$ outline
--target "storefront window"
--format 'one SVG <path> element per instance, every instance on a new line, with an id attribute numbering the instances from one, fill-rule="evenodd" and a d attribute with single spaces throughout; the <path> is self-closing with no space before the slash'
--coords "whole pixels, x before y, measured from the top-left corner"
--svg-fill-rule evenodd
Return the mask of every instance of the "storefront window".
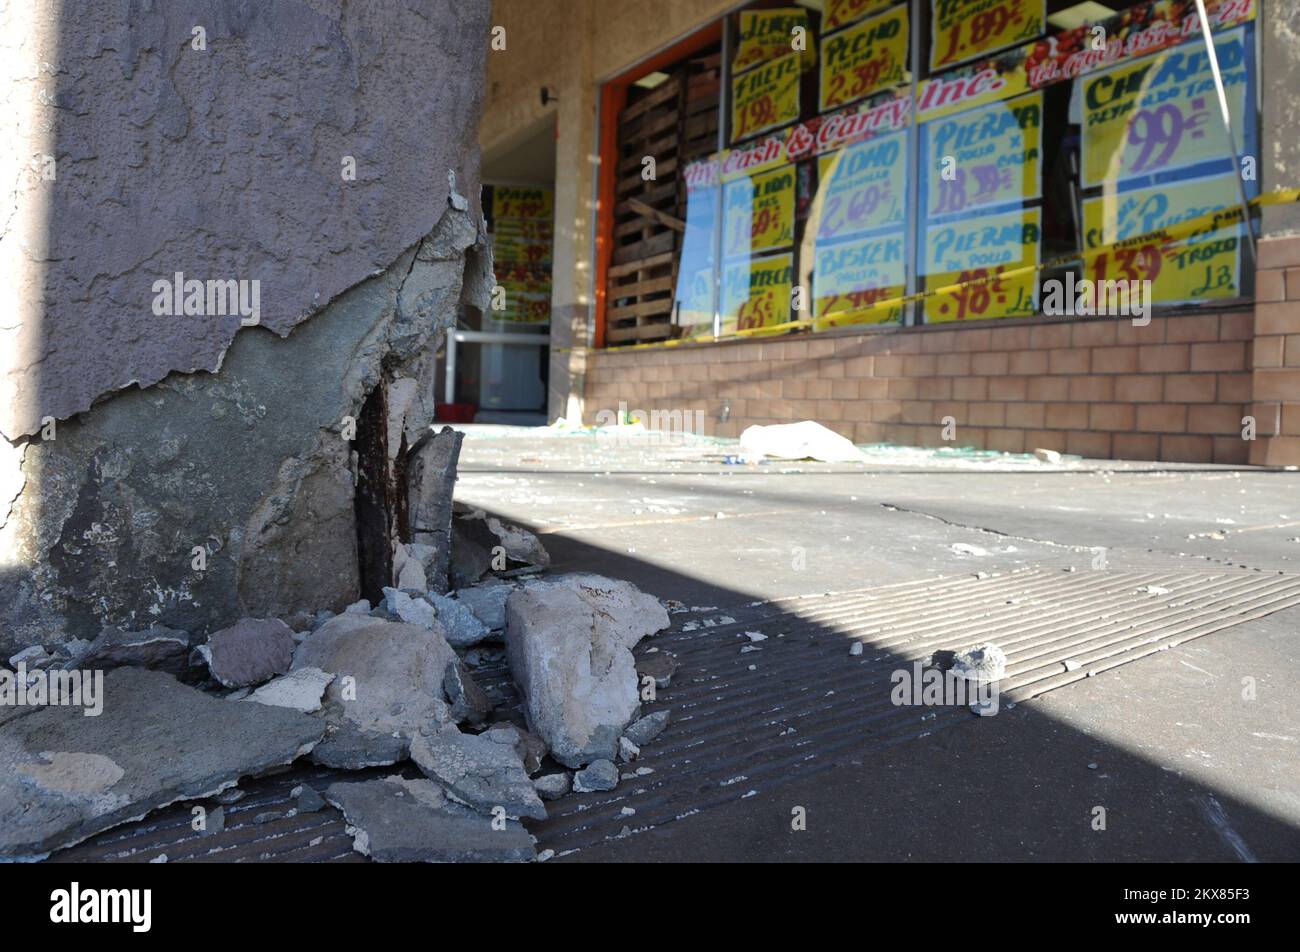
<path id="1" fill-rule="evenodd" d="M 1193 0 L 1091 3 L 1063 0 L 824 0 L 817 3 L 758 3 L 727 17 L 720 55 L 719 146 L 685 163 L 677 211 L 683 223 L 675 254 L 672 336 L 824 330 L 861 324 L 945 323 L 1057 313 L 1056 286 L 1090 280 L 1147 282 L 1155 306 L 1214 305 L 1252 293 L 1243 226 L 1216 227 L 1206 219 L 1258 193 L 1253 169 L 1257 148 L 1254 0 L 1207 0 L 1233 133 L 1229 141 Z"/>

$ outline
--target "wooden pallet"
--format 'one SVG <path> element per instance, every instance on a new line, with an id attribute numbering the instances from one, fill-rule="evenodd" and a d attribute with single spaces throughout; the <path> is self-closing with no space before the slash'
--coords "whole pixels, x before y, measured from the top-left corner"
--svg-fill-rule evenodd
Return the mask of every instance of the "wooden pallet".
<path id="1" fill-rule="evenodd" d="M 677 336 L 681 329 L 673 324 L 679 253 L 685 228 L 686 189 L 682 171 L 686 163 L 716 150 L 718 96 L 720 91 L 719 55 L 715 53 L 687 61 L 654 89 L 640 91 L 619 116 L 617 173 L 611 263 L 607 276 L 606 338 L 611 344 L 664 340 Z M 646 155 L 655 158 L 655 179 L 646 181 L 642 176 Z"/>

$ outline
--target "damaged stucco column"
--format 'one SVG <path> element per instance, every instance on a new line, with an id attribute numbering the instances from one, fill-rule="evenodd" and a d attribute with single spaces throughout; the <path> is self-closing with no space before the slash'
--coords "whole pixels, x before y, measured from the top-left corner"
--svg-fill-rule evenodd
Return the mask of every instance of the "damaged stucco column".
<path id="1" fill-rule="evenodd" d="M 0 330 L 0 652 L 95 634 L 106 625 L 144 629 L 156 621 L 198 634 L 247 616 L 282 617 L 345 605 L 359 592 L 355 427 L 377 387 L 394 394 L 392 423 L 405 446 L 416 445 L 433 419 L 434 352 L 461 304 L 485 306 L 493 280 L 478 200 L 477 130 L 489 20 L 487 0 L 435 0 L 413 5 L 217 0 L 104 4 L 79 12 L 56 0 L 0 7 L 6 99 L 0 174 L 13 201 L 0 210 L 0 275 L 18 298 Z"/>

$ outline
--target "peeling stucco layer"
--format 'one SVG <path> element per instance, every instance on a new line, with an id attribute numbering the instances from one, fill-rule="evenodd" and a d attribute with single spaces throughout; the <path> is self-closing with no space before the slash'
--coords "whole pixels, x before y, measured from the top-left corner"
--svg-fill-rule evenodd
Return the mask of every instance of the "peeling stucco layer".
<path id="1" fill-rule="evenodd" d="M 0 652 L 5 657 L 24 646 L 93 637 L 105 625 L 139 630 L 157 622 L 201 635 L 244 616 L 286 618 L 323 609 L 339 610 L 358 595 L 353 444 L 346 439 L 347 417 L 356 418 L 367 393 L 382 381 L 415 380 L 414 394 L 400 422 L 410 442 L 434 419 L 433 367 L 436 345 L 462 303 L 486 306 L 491 284 L 490 254 L 478 217 L 449 207 L 432 233 L 385 271 L 353 288 L 283 340 L 257 327 L 239 334 L 218 374 L 173 374 L 149 390 L 129 390 L 58 426 L 57 439 L 28 444 L 22 468 L 26 482 L 0 532 Z"/>
<path id="2" fill-rule="evenodd" d="M 349 3 L 344 0 L 117 0 L 83 5 L 60 0 L 27 0 L 0 8 L 0 133 L 0 276 L 12 296 L 0 315 L 0 433 L 11 439 L 39 431 L 42 417 L 65 419 L 90 408 L 101 397 L 134 384 L 148 387 L 176 372 L 217 371 L 236 337 L 282 336 L 360 281 L 384 270 L 431 231 L 448 205 L 450 171 L 477 215 L 477 125 L 489 24 L 488 0 Z M 178 272 L 189 278 L 259 281 L 261 327 L 240 331 L 240 316 L 154 316 L 154 282 Z M 193 49 L 195 26 L 206 32 L 206 50 Z M 348 156 L 355 160 L 355 182 L 341 174 Z"/>

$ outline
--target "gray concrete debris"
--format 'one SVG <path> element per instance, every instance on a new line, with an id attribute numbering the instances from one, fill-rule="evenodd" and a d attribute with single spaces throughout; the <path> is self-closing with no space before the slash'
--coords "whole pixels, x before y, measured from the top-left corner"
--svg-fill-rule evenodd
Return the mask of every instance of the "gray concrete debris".
<path id="1" fill-rule="evenodd" d="M 672 678 L 680 666 L 677 659 L 663 652 L 658 653 L 641 658 L 636 661 L 636 668 L 639 680 L 648 677 L 653 678 L 657 688 L 662 689 L 670 686 Z"/>
<path id="2" fill-rule="evenodd" d="M 614 763 L 609 760 L 602 759 L 593 762 L 585 768 L 576 772 L 573 777 L 573 791 L 578 793 L 607 791 L 615 789 L 619 779 L 618 770 Z"/>
<path id="3" fill-rule="evenodd" d="M 506 602 L 515 585 L 496 579 L 490 579 L 480 584 L 458 590 L 455 594 L 456 601 L 464 605 L 491 631 L 503 631 L 506 624 Z"/>
<path id="4" fill-rule="evenodd" d="M 1042 448 L 1037 448 L 1033 450 L 1033 455 L 1041 462 L 1052 464 L 1058 464 L 1062 462 L 1062 454 L 1058 451 Z"/>
<path id="5" fill-rule="evenodd" d="M 626 735 L 619 738 L 619 761 L 626 763 L 630 763 L 635 760 L 640 756 L 640 750 L 639 746 L 632 742 Z"/>
<path id="6" fill-rule="evenodd" d="M 487 526 L 503 545 L 507 559 L 531 566 L 547 567 L 550 563 L 549 555 L 535 534 L 518 526 L 502 522 L 494 517 L 487 517 Z"/>
<path id="7" fill-rule="evenodd" d="M 309 752 L 322 737 L 326 726 L 320 719 L 288 710 L 227 702 L 181 684 L 166 673 L 124 667 L 105 675 L 103 709 L 99 716 L 86 717 L 82 707 L 49 706 L 0 726 L 0 857 L 33 859 L 177 801 L 211 797 L 236 784 L 241 776 L 257 776 Z"/>
<path id="8" fill-rule="evenodd" d="M 490 698 L 474 680 L 463 663 L 458 660 L 448 664 L 443 684 L 444 691 L 449 704 L 451 717 L 457 722 L 481 723 L 492 710 L 493 704 Z"/>
<path id="9" fill-rule="evenodd" d="M 201 832 L 202 835 L 212 835 L 222 832 L 225 826 L 225 812 L 223 807 L 219 806 L 207 811 L 204 822 L 204 826 Z"/>
<path id="10" fill-rule="evenodd" d="M 491 630 L 477 616 L 469 606 L 455 599 L 434 593 L 430 593 L 427 598 L 442 625 L 448 642 L 457 647 L 467 647 L 475 645 L 489 636 Z"/>
<path id="11" fill-rule="evenodd" d="M 9 667 L 15 669 L 21 664 L 30 669 L 44 667 L 53 659 L 42 645 L 33 645 L 16 653 L 9 658 Z"/>
<path id="12" fill-rule="evenodd" d="M 509 817 L 546 818 L 546 811 L 524 769 L 522 760 L 509 739 L 492 732 L 496 736 L 463 734 L 453 726 L 437 733 L 419 734 L 411 740 L 410 757 L 425 775 L 441 783 L 453 798 L 485 814 L 491 814 L 493 807 L 502 807 Z"/>
<path id="13" fill-rule="evenodd" d="M 668 614 L 658 601 L 629 583 L 593 575 L 568 575 L 529 583 L 509 597 L 507 604 L 507 659 L 522 697 L 529 728 L 547 742 L 553 757 L 565 766 L 578 767 L 597 759 L 613 760 L 624 728 L 639 711 L 638 681 L 631 649 L 640 639 L 668 626 Z"/>
<path id="14" fill-rule="evenodd" d="M 296 645 L 292 629 L 279 619 L 260 619 L 244 618 L 234 625 L 211 634 L 206 644 L 197 649 L 215 679 L 227 687 L 236 688 L 260 684 L 289 670 Z"/>
<path id="15" fill-rule="evenodd" d="M 628 726 L 625 732 L 625 736 L 638 747 L 642 747 L 654 740 L 666 727 L 670 718 L 670 711 L 665 709 L 640 718 Z"/>
<path id="16" fill-rule="evenodd" d="M 321 709 L 323 693 L 337 676 L 313 667 L 302 667 L 294 670 L 259 687 L 244 699 L 271 706 L 287 707 L 305 713 L 312 713 Z"/>
<path id="17" fill-rule="evenodd" d="M 379 862 L 529 862 L 536 856 L 532 838 L 517 820 L 506 820 L 505 829 L 493 829 L 494 817 L 482 815 L 449 799 L 440 786 L 430 780 L 390 777 L 357 783 L 335 783 L 325 790 L 325 799 L 343 811 L 355 850 Z"/>
<path id="18" fill-rule="evenodd" d="M 457 515 L 451 522 L 450 582 L 452 587 L 459 590 L 473 585 L 492 569 L 492 549 L 501 543 L 491 531 L 484 520 Z"/>
<path id="19" fill-rule="evenodd" d="M 484 734 L 496 734 L 501 731 L 502 736 L 492 738 L 501 743 L 508 732 L 512 738 L 511 742 L 523 761 L 526 773 L 532 776 L 540 770 L 542 761 L 548 753 L 548 746 L 540 737 L 513 723 L 502 722 L 491 726 Z"/>
<path id="20" fill-rule="evenodd" d="M 308 785 L 300 785 L 292 789 L 290 796 L 294 800 L 296 812 L 300 814 L 317 812 L 325 807 L 325 801 L 316 789 Z"/>
<path id="21" fill-rule="evenodd" d="M 348 613 L 368 615 L 371 611 L 372 607 L 367 599 L 362 599 L 349 605 L 344 609 L 344 613 Z"/>
<path id="22" fill-rule="evenodd" d="M 450 721 L 450 713 L 445 702 L 444 679 L 448 666 L 457 660 L 435 620 L 433 629 L 376 620 L 365 616 L 343 613 L 306 638 L 294 657 L 293 670 L 311 667 L 339 676 L 326 691 L 327 717 L 333 722 L 345 720 L 365 734 L 391 734 L 395 732 L 408 739 L 423 729 L 436 728 Z"/>
<path id="23" fill-rule="evenodd" d="M 413 541 L 408 547 L 424 568 L 428 590 L 444 594 L 449 588 L 449 571 L 453 549 L 452 526 L 452 496 L 460 450 L 464 434 L 447 426 L 435 433 L 431 426 L 413 445 L 407 454 L 407 479 L 410 519 Z"/>
<path id="24" fill-rule="evenodd" d="M 995 644 L 984 644 L 961 650 L 955 653 L 950 670 L 957 676 L 970 681 L 983 682 L 991 682 L 999 680 L 1005 676 L 1007 659 L 1004 652 Z"/>
<path id="25" fill-rule="evenodd" d="M 313 763 L 336 769 L 349 770 L 358 770 L 395 764 L 407 759 L 409 752 L 409 740 L 401 734 L 364 732 L 347 723 L 330 726 L 325 738 L 311 751 L 310 758 Z"/>
<path id="26" fill-rule="evenodd" d="M 549 801 L 558 799 L 568 794 L 572 786 L 572 778 L 566 771 L 537 777 L 533 781 L 534 787 L 542 800 Z"/>
<path id="27" fill-rule="evenodd" d="M 392 619 L 423 628 L 432 629 L 437 614 L 432 604 L 420 597 L 413 597 L 407 593 L 387 586 L 383 591 L 385 596 L 380 606 Z"/>
<path id="28" fill-rule="evenodd" d="M 414 557 L 407 546 L 401 543 L 396 543 L 394 547 L 393 586 L 400 590 L 408 591 L 425 592 L 429 587 L 424 567 L 418 559 Z"/>
<path id="29" fill-rule="evenodd" d="M 182 675 L 188 668 L 191 645 L 188 633 L 160 625 L 155 625 L 140 631 L 127 631 L 114 627 L 105 628 L 79 657 L 75 658 L 73 664 L 81 668 L 106 670 L 126 666 L 162 670 L 175 675 Z"/>

